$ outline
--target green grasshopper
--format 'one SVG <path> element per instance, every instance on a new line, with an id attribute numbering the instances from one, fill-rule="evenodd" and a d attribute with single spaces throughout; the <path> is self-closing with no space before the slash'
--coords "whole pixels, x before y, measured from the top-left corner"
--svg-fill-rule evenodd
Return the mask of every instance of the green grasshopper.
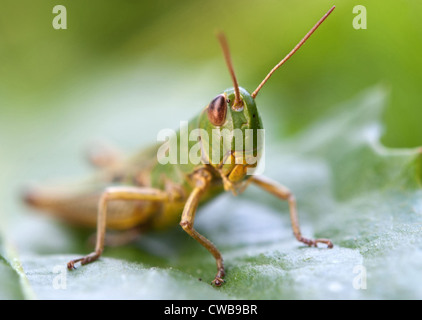
<path id="1" fill-rule="evenodd" d="M 219 287 L 224 281 L 225 271 L 221 254 L 214 244 L 194 229 L 195 214 L 199 205 L 210 200 L 225 191 L 230 191 L 235 195 L 242 192 L 251 183 L 281 199 L 288 201 L 293 232 L 297 240 L 309 246 L 316 246 L 321 242 L 329 248 L 334 247 L 329 239 L 309 239 L 302 236 L 299 225 L 295 197 L 288 188 L 259 175 L 248 174 L 248 169 L 256 168 L 257 163 L 249 163 L 246 154 L 251 151 L 244 148 L 240 150 L 230 143 L 228 147 L 221 141 L 209 151 L 210 141 L 201 136 L 198 140 L 201 161 L 197 163 L 188 162 L 183 164 L 160 163 L 157 156 L 160 146 L 157 144 L 127 159 L 122 159 L 111 151 L 100 153 L 91 157 L 92 162 L 101 168 L 98 175 L 94 176 L 88 183 L 78 186 L 75 191 L 43 188 L 34 188 L 25 193 L 25 201 L 33 206 L 49 212 L 66 221 L 87 226 L 97 226 L 95 251 L 83 257 L 69 261 L 67 267 L 74 270 L 76 262 L 84 265 L 96 260 L 102 255 L 106 240 L 106 228 L 118 230 L 126 230 L 127 234 L 133 235 L 140 231 L 159 229 L 179 223 L 182 229 L 208 250 L 214 256 L 217 266 L 217 273 L 212 283 Z M 222 33 L 218 36 L 233 83 L 233 88 L 228 89 L 214 98 L 200 114 L 189 122 L 188 131 L 198 128 L 213 137 L 213 130 L 230 129 L 251 130 L 255 133 L 264 128 L 255 102 L 257 94 L 273 73 L 297 51 L 336 7 L 332 7 L 315 25 L 285 58 L 272 69 L 252 94 L 239 86 L 234 71 L 226 39 Z M 262 151 L 257 145 L 258 141 L 255 137 L 252 142 L 252 153 L 256 156 Z M 216 161 L 210 161 L 216 150 L 222 151 Z M 194 143 L 189 142 L 189 148 Z"/>

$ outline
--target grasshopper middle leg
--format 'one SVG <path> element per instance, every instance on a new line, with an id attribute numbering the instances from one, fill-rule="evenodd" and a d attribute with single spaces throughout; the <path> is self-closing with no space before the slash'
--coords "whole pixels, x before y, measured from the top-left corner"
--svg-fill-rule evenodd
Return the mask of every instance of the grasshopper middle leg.
<path id="1" fill-rule="evenodd" d="M 102 253 L 104 248 L 106 228 L 107 205 L 110 201 L 117 200 L 125 200 L 132 201 L 136 200 L 155 201 L 166 201 L 169 199 L 169 195 L 164 191 L 158 189 L 133 187 L 108 187 L 100 197 L 98 205 L 97 226 L 96 244 L 95 251 L 83 257 L 68 262 L 67 266 L 70 270 L 74 268 L 75 263 L 79 262 L 83 265 L 92 262 L 99 258 Z"/>
<path id="2" fill-rule="evenodd" d="M 265 177 L 253 176 L 251 179 L 253 183 L 265 190 L 281 199 L 288 201 L 290 209 L 290 216 L 293 232 L 297 240 L 306 244 L 309 246 L 314 246 L 316 247 L 318 243 L 322 243 L 326 244 L 328 248 L 333 248 L 333 243 L 328 239 L 309 239 L 302 236 L 300 229 L 296 205 L 296 201 L 294 196 L 288 188 L 273 181 Z"/>

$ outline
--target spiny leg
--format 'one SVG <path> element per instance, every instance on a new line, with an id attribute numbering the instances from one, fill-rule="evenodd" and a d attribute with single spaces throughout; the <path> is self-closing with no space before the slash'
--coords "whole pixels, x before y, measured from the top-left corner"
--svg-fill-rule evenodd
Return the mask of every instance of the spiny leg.
<path id="1" fill-rule="evenodd" d="M 333 248 L 333 243 L 328 239 L 316 239 L 314 240 L 303 237 L 301 234 L 298 218 L 296 203 L 295 197 L 288 188 L 273 181 L 267 178 L 258 176 L 251 177 L 252 182 L 266 191 L 272 194 L 281 199 L 288 201 L 289 206 L 290 210 L 290 216 L 293 232 L 297 240 L 306 244 L 309 246 L 313 246 L 317 247 L 317 243 L 322 243 L 326 244 L 328 248 Z"/>
<path id="2" fill-rule="evenodd" d="M 217 267 L 217 273 L 212 283 L 217 286 L 221 286 L 224 281 L 223 279 L 225 274 L 222 256 L 220 252 L 212 242 L 197 232 L 193 227 L 194 223 L 195 215 L 198 204 L 201 197 L 209 185 L 211 179 L 211 175 L 208 171 L 204 170 L 197 174 L 195 178 L 196 186 L 191 193 L 186 203 L 183 211 L 181 220 L 180 224 L 184 230 L 192 237 L 208 250 L 214 257 L 216 261 Z"/>
<path id="3" fill-rule="evenodd" d="M 100 198 L 98 205 L 97 226 L 97 230 L 95 251 L 83 257 L 70 261 L 67 265 L 68 269 L 74 269 L 75 263 L 79 262 L 83 265 L 89 263 L 98 259 L 102 253 L 104 248 L 106 228 L 107 205 L 109 201 L 118 200 L 123 200 L 132 201 L 136 200 L 155 201 L 166 201 L 169 199 L 169 195 L 165 192 L 161 190 L 150 188 L 126 187 L 109 187 L 104 192 Z"/>

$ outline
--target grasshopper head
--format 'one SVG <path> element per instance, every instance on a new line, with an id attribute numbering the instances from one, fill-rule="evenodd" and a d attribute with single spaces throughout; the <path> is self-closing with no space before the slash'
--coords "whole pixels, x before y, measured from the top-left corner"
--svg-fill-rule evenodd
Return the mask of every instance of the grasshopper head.
<path id="1" fill-rule="evenodd" d="M 235 107 L 236 95 L 234 88 L 228 89 L 213 99 L 201 114 L 199 120 L 199 127 L 207 131 L 201 137 L 203 154 L 208 163 L 218 170 L 224 181 L 226 188 L 231 189 L 246 180 L 250 171 L 257 166 L 263 147 L 263 136 L 259 129 L 263 129 L 262 121 L 253 98 L 245 89 L 239 87 L 239 100 L 242 107 Z"/>
<path id="2" fill-rule="evenodd" d="M 336 7 L 334 5 L 313 27 L 305 36 L 267 75 L 255 90 L 251 94 L 238 85 L 225 36 L 221 32 L 218 36 L 233 84 L 233 88 L 228 89 L 213 99 L 201 115 L 199 121 L 200 128 L 205 128 L 207 133 L 201 136 L 203 151 L 202 153 L 206 161 L 218 170 L 224 182 L 225 189 L 230 189 L 234 192 L 242 188 L 242 184 L 247 178 L 248 168 L 255 168 L 263 150 L 263 136 L 259 136 L 259 131 L 264 128 L 255 103 L 255 98 L 263 86 L 275 71 L 285 63 L 307 40 Z"/>

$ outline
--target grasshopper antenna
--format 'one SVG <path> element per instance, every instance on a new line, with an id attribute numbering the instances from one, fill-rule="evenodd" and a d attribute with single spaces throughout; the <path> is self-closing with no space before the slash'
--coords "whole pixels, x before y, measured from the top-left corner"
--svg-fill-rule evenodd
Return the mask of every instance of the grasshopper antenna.
<path id="1" fill-rule="evenodd" d="M 218 39 L 222 48 L 226 63 L 232 78 L 235 94 L 235 99 L 233 103 L 233 107 L 236 111 L 237 110 L 243 107 L 243 103 L 240 97 L 239 86 L 236 77 L 231 59 L 229 48 L 227 40 L 225 36 L 222 32 L 221 32 L 217 34 Z"/>
<path id="2" fill-rule="evenodd" d="M 254 100 L 260 90 L 267 81 L 275 71 L 285 63 L 295 52 L 299 50 L 299 49 L 314 32 L 331 13 L 335 8 L 335 6 L 333 6 L 314 26 L 303 38 L 293 49 L 290 53 L 277 64 L 268 74 L 251 95 Z"/>

